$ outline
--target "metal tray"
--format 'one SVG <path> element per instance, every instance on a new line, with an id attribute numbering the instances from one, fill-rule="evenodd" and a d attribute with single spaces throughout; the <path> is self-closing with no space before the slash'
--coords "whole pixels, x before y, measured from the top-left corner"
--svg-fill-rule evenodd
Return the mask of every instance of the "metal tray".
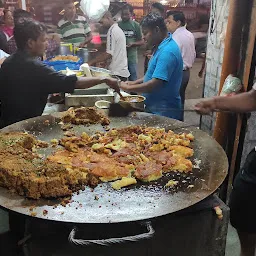
<path id="1" fill-rule="evenodd" d="M 78 106 L 93 107 L 97 101 L 102 100 L 111 101 L 109 102 L 114 102 L 114 94 L 110 91 L 109 87 L 104 84 L 88 89 L 83 89 L 75 90 L 74 93 L 65 95 L 65 104 L 67 107 Z"/>

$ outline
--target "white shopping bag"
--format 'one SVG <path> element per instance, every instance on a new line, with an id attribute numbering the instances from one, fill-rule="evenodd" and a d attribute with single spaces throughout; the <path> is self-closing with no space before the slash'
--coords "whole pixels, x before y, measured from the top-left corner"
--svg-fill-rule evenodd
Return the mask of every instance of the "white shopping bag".
<path id="1" fill-rule="evenodd" d="M 95 22 L 99 22 L 104 15 L 108 10 L 110 5 L 110 0 L 81 0 L 80 5 L 80 7 L 83 12 L 90 20 Z"/>

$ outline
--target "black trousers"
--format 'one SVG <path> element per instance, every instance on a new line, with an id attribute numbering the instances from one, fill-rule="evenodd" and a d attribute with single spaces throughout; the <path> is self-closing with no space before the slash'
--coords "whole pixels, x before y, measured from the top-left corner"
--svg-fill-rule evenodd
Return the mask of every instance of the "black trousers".
<path id="1" fill-rule="evenodd" d="M 230 219 L 232 226 L 236 228 L 238 231 L 247 233 L 256 234 L 256 207 L 255 203 L 256 187 L 256 152 L 254 148 L 249 154 L 244 165 L 239 172 L 236 177 L 234 182 L 233 189 L 230 200 Z"/>
<path id="2" fill-rule="evenodd" d="M 188 69 L 183 71 L 182 84 L 181 83 L 180 93 L 182 106 L 184 109 L 185 101 L 185 97 L 186 89 L 188 85 L 190 77 L 190 69 Z M 183 116 L 182 120 L 184 120 L 184 111 L 182 115 Z"/>

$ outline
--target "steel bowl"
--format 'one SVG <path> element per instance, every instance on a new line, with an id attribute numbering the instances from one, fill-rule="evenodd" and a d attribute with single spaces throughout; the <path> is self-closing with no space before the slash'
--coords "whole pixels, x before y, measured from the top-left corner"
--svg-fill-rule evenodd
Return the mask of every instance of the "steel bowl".
<path id="1" fill-rule="evenodd" d="M 112 77 L 112 75 L 111 71 L 110 71 L 106 69 L 95 67 L 90 67 L 91 73 L 93 77 Z"/>
<path id="2" fill-rule="evenodd" d="M 73 55 L 73 45 L 70 43 L 61 43 L 59 49 L 59 55 Z"/>
<path id="3" fill-rule="evenodd" d="M 111 102 L 109 101 L 102 100 L 95 102 L 95 107 L 96 107 L 100 109 L 109 109 Z"/>
<path id="4" fill-rule="evenodd" d="M 83 63 L 86 63 L 94 58 L 95 58 L 96 55 L 98 51 L 97 49 L 80 48 L 79 48 L 77 48 L 75 52 L 78 57 L 80 57 L 83 61 Z"/>
<path id="5" fill-rule="evenodd" d="M 128 96 L 124 96 L 124 98 L 125 100 L 120 99 L 120 102 L 127 102 L 132 106 L 136 108 L 144 109 L 145 108 L 145 104 L 146 98 L 144 96 L 138 95 L 130 95 Z"/>
<path id="6" fill-rule="evenodd" d="M 76 55 L 80 58 L 82 59 L 83 63 L 84 63 L 88 62 L 89 56 L 88 49 L 86 48 L 78 48 L 76 51 Z"/>

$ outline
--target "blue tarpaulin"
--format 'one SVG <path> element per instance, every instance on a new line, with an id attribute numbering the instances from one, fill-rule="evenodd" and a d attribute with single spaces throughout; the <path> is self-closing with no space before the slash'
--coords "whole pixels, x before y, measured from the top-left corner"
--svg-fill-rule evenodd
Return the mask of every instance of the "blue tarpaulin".
<path id="1" fill-rule="evenodd" d="M 69 68 L 71 70 L 79 70 L 79 69 L 82 64 L 82 60 L 80 58 L 78 62 L 70 61 L 63 61 L 65 60 L 57 61 L 52 61 L 48 60 L 44 61 L 45 64 L 54 68 L 54 70 L 58 71 L 65 70 L 67 69 L 65 68 Z"/>

